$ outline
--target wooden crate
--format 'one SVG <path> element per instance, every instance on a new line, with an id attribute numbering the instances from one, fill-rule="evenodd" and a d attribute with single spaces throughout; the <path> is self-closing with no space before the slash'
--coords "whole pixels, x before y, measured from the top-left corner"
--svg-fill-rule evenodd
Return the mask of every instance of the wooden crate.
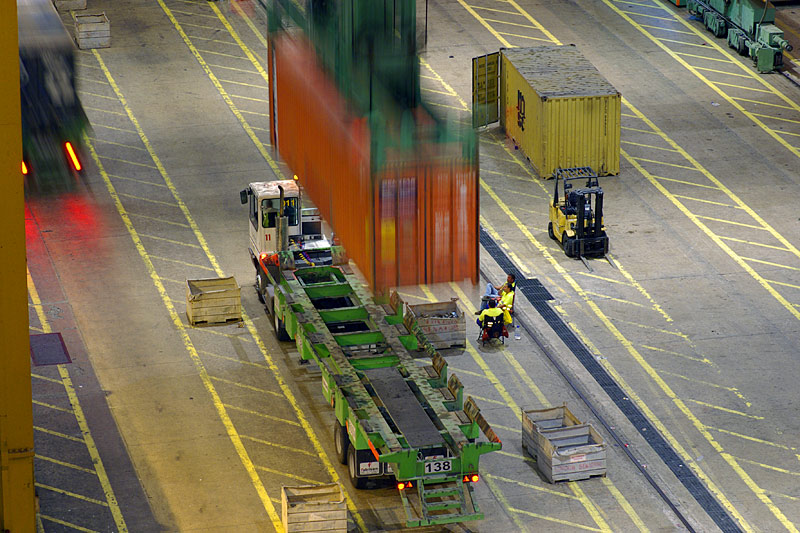
<path id="1" fill-rule="evenodd" d="M 522 447 L 528 454 L 536 459 L 538 468 L 551 483 L 563 480 L 578 480 L 606 474 L 606 447 L 602 437 L 588 424 L 581 423 L 568 409 L 566 405 L 548 409 L 523 411 Z"/>
<path id="2" fill-rule="evenodd" d="M 186 294 L 187 304 L 186 314 L 191 325 L 206 324 L 221 324 L 242 321 L 240 288 L 234 277 L 218 278 L 187 280 L 187 290 Z"/>
<path id="3" fill-rule="evenodd" d="M 95 14 L 73 15 L 75 23 L 76 40 L 79 48 L 84 49 L 101 48 L 110 47 L 110 23 L 104 12 Z"/>
<path id="4" fill-rule="evenodd" d="M 56 8 L 59 12 L 64 12 L 74 10 L 81 10 L 86 9 L 87 5 L 87 0 L 54 0 L 54 4 Z"/>
<path id="5" fill-rule="evenodd" d="M 306 533 L 316 532 L 337 533 L 347 533 L 347 508 L 341 488 L 337 482 L 332 484 L 282 487 L 282 515 L 283 527 L 287 533 L 301 532 Z"/>
<path id="6" fill-rule="evenodd" d="M 437 349 L 444 349 L 453 346 L 466 346 L 466 334 L 465 317 L 456 304 L 458 298 L 454 298 L 449 302 L 439 302 L 411 305 L 406 305 L 405 317 L 416 322 L 431 344 Z"/>

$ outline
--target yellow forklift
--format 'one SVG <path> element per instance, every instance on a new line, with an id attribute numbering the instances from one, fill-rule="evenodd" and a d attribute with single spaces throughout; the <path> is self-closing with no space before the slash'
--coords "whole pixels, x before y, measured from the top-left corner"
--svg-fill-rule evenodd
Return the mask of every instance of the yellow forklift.
<path id="1" fill-rule="evenodd" d="M 556 169 L 554 195 L 550 203 L 548 231 L 550 238 L 560 242 L 567 256 L 580 258 L 592 256 L 603 257 L 608 252 L 609 242 L 603 223 L 603 189 L 599 186 L 598 175 L 589 167 Z"/>

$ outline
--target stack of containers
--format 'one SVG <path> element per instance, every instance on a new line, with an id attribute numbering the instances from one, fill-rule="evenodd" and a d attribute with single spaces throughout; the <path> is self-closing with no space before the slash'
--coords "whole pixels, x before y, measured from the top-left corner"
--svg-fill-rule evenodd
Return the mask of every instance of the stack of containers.
<path id="1" fill-rule="evenodd" d="M 542 178 L 553 178 L 556 168 L 590 167 L 602 175 L 615 175 L 619 173 L 621 104 L 621 95 L 573 45 L 501 49 L 501 109 L 500 118 L 502 127 L 520 148 Z"/>
<path id="2" fill-rule="evenodd" d="M 448 142 L 433 134 L 433 118 L 421 106 L 408 110 L 393 108 L 361 117 L 340 93 L 334 81 L 319 64 L 312 46 L 302 37 L 279 33 L 270 40 L 270 113 L 272 141 L 292 171 L 299 176 L 301 184 L 377 294 L 385 294 L 389 287 L 470 279 L 477 284 L 478 266 L 478 200 L 477 143 L 463 143 L 463 137 L 456 135 Z M 410 146 L 403 146 L 387 138 L 411 127 L 415 142 Z"/>

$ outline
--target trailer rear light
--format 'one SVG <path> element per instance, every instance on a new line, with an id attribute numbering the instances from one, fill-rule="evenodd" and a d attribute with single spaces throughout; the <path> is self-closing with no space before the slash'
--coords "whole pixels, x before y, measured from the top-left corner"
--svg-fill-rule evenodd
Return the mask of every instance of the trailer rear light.
<path id="1" fill-rule="evenodd" d="M 23 175 L 28 175 L 28 168 L 24 160 L 21 163 L 21 170 Z"/>
<path id="2" fill-rule="evenodd" d="M 83 168 L 72 145 L 68 140 L 65 144 L 65 148 L 68 155 L 75 171 L 79 171 Z"/>
<path id="3" fill-rule="evenodd" d="M 465 483 L 477 483 L 479 480 L 479 475 L 477 474 L 471 474 L 469 475 L 464 475 L 463 480 L 461 480 Z"/>
<path id="4" fill-rule="evenodd" d="M 402 491 L 403 490 L 407 488 L 413 488 L 413 485 L 411 481 L 408 481 L 404 482 L 398 482 L 397 485 L 398 490 Z"/>
<path id="5" fill-rule="evenodd" d="M 265 260 L 267 258 L 268 254 L 266 252 L 262 252 L 259 257 L 261 261 Z"/>
<path id="6" fill-rule="evenodd" d="M 299 179 L 298 175 L 294 174 L 293 177 L 294 181 L 299 181 Z"/>

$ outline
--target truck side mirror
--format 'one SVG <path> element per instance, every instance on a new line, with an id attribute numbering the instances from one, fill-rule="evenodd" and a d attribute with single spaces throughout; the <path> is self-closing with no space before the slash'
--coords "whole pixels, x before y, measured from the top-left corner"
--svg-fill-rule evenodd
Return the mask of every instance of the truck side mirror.
<path id="1" fill-rule="evenodd" d="M 248 203 L 248 196 L 250 192 L 249 188 L 245 189 L 240 191 L 240 200 L 242 204 L 244 204 Z"/>

